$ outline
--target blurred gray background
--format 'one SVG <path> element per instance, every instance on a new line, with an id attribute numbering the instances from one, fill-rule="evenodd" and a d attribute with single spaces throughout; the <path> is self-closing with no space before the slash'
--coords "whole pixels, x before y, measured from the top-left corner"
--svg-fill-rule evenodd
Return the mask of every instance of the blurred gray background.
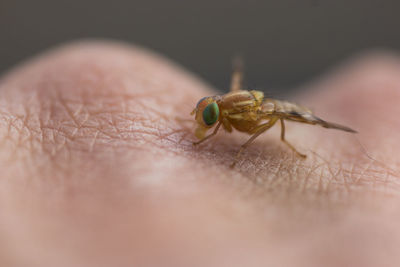
<path id="1" fill-rule="evenodd" d="M 0 73 L 4 71 L 26 58 L 45 49 L 69 40 L 88 37 L 109 38 L 132 42 L 155 50 L 171 58 L 196 73 L 221 90 L 226 89 L 229 85 L 232 57 L 238 54 L 244 56 L 246 67 L 246 83 L 248 87 L 270 91 L 286 92 L 296 86 L 327 70 L 336 64 L 358 52 L 373 48 L 398 50 L 400 46 L 400 0 L 282 0 L 278 1 L 234 0 L 155 0 L 107 1 L 103 0 L 91 1 L 87 0 L 75 1 L 38 0 L 32 1 L 0 0 Z"/>

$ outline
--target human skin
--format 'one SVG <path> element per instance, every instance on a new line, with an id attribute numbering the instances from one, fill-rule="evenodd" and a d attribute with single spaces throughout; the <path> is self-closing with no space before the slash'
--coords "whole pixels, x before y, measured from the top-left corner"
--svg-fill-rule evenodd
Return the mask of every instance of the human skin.
<path id="1" fill-rule="evenodd" d="M 400 220 L 400 143 L 397 138 L 400 127 L 400 62 L 396 55 L 377 53 L 360 57 L 307 85 L 295 101 L 311 108 L 323 119 L 347 125 L 358 131 L 358 135 L 307 125 L 287 123 L 287 138 L 299 151 L 308 155 L 304 161 L 279 141 L 279 124 L 259 137 L 242 155 L 234 169 L 229 167 L 240 145 L 248 139 L 246 134 L 221 132 L 203 144 L 193 148 L 195 126 L 189 114 L 199 99 L 217 93 L 191 74 L 163 58 L 143 49 L 113 42 L 86 41 L 66 45 L 41 55 L 3 75 L 0 84 L 0 266 L 400 266 Z"/>

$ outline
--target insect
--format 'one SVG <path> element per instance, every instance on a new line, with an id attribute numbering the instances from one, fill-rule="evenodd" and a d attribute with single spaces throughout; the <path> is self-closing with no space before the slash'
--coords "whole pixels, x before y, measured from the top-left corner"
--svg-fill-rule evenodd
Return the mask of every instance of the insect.
<path id="1" fill-rule="evenodd" d="M 231 167 L 235 165 L 242 152 L 260 135 L 269 129 L 279 121 L 281 128 L 281 133 L 280 138 L 289 148 L 302 158 L 306 158 L 306 156 L 296 150 L 294 146 L 285 139 L 285 121 L 292 121 L 314 125 L 319 125 L 326 128 L 336 129 L 352 133 L 356 133 L 356 131 L 348 127 L 334 123 L 325 121 L 312 114 L 311 110 L 293 103 L 269 98 L 264 98 L 264 92 L 253 90 L 249 91 L 241 89 L 243 77 L 242 65 L 239 61 L 235 63 L 231 81 L 230 93 L 222 95 L 217 95 L 205 97 L 199 100 L 191 115 L 195 115 L 195 119 L 198 124 L 194 135 L 200 140 L 192 144 L 197 145 L 216 135 L 221 126 L 229 133 L 234 129 L 247 133 L 251 136 L 240 148 L 236 155 Z M 215 127 L 212 133 L 206 136 L 207 131 Z"/>

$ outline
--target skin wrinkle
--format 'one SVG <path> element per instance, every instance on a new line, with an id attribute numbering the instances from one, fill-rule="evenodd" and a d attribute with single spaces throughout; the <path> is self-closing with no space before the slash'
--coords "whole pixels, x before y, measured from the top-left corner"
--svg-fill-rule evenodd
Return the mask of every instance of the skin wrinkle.
<path id="1" fill-rule="evenodd" d="M 152 121 L 148 119 L 149 115 L 134 112 L 130 113 L 125 112 L 123 119 L 120 115 L 119 111 L 114 110 L 109 113 L 102 112 L 102 114 L 95 111 L 95 116 L 91 115 L 92 111 L 88 106 L 88 112 L 87 119 L 85 119 L 81 125 L 75 117 L 74 119 L 72 112 L 64 100 L 60 100 L 61 103 L 67 114 L 71 119 L 75 126 L 74 130 L 70 136 L 71 141 L 74 141 L 74 136 L 84 128 L 102 129 L 104 130 L 95 130 L 97 136 L 100 133 L 109 139 L 109 141 L 123 141 L 128 142 L 132 140 L 140 139 L 146 136 L 152 137 L 153 135 L 156 139 L 174 141 L 171 139 L 166 139 L 167 136 L 172 135 L 174 130 L 168 133 L 164 133 L 166 127 L 154 127 Z M 90 117 L 94 117 L 95 122 L 94 126 L 86 126 L 85 123 Z M 166 123 L 161 117 L 160 124 Z M 116 117 L 118 117 L 118 122 L 119 126 L 117 126 Z M 144 106 L 140 102 L 139 105 Z M 66 123 L 62 122 L 64 124 L 68 123 L 68 119 Z M 109 115 L 110 119 L 107 118 Z"/>
<path id="2" fill-rule="evenodd" d="M 342 171 L 343 169 L 341 163 L 339 163 L 337 170 L 337 172 L 335 173 L 331 172 L 332 178 L 333 179 L 328 179 L 327 190 L 329 190 L 329 188 L 331 185 L 333 181 L 337 180 L 336 176 L 337 178 L 341 173 L 342 175 Z M 327 165 L 329 166 L 328 170 L 331 170 L 331 165 Z"/>
<path id="3" fill-rule="evenodd" d="M 303 180 L 302 193 L 306 193 L 307 191 L 308 184 L 309 180 L 313 174 L 315 172 L 321 167 L 323 166 L 322 162 L 321 164 L 314 164 L 314 166 L 307 171 L 305 176 Z M 328 179 L 328 183 L 329 181 L 331 179 Z"/>
<path id="4" fill-rule="evenodd" d="M 277 177 L 278 175 L 282 175 L 282 170 L 281 168 L 285 165 L 281 164 L 280 164 L 278 169 L 279 170 L 275 171 L 275 176 Z M 286 178 L 290 180 L 292 176 L 293 178 L 293 173 L 287 172 L 287 176 L 285 176 L 289 178 Z M 110 138 L 116 138 L 112 136 L 111 136 Z M 278 178 L 277 178 L 274 180 L 278 180 Z M 269 186 L 273 186 L 272 184 Z M 157 143 L 156 145 L 158 145 Z M 322 177 L 321 178 L 322 180 Z"/>
<path id="5" fill-rule="evenodd" d="M 32 151 L 34 136 L 37 131 L 30 126 L 28 122 L 30 122 L 30 116 L 28 112 L 26 112 L 26 115 L 18 115 L 16 116 L 8 115 L 9 119 L 3 117 L 3 119 L 7 121 L 8 127 L 4 140 L 2 142 L 2 146 L 6 140 L 11 141 L 15 149 L 14 149 L 12 153 L 16 152 L 20 148 L 26 148 L 26 151 L 30 152 Z M 17 138 L 12 138 L 13 134 L 14 131 Z"/>
<path id="6" fill-rule="evenodd" d="M 342 179 L 345 190 L 346 188 L 347 193 L 350 193 L 351 191 L 350 187 L 347 181 L 352 176 L 350 176 L 353 172 L 354 174 L 354 168 L 355 164 L 353 163 L 351 163 L 351 168 L 350 166 L 349 171 L 345 171 L 343 175 L 342 174 Z"/>
<path id="7" fill-rule="evenodd" d="M 48 126 L 43 126 L 43 122 L 41 127 L 39 128 L 43 129 L 51 130 L 51 134 L 48 136 L 52 136 L 51 141 L 53 142 L 58 140 L 60 135 L 63 137 L 61 145 L 58 150 L 65 146 L 67 143 L 70 147 L 72 144 L 76 144 L 79 140 L 75 138 L 77 134 L 81 131 L 82 126 L 73 115 L 71 111 L 66 103 L 60 95 L 58 95 L 58 99 L 62 105 L 62 107 L 66 110 L 69 117 L 72 121 L 74 125 L 72 125 L 72 131 L 68 128 L 71 128 L 70 121 L 69 119 L 64 119 L 59 122 L 59 125 L 56 124 L 56 127 Z M 135 117 L 134 122 L 138 123 L 142 129 L 146 129 L 145 131 L 137 130 L 135 132 L 135 136 L 138 136 L 139 140 L 145 134 L 149 134 L 163 139 L 163 135 L 160 135 L 160 131 L 155 132 L 153 128 L 148 126 L 142 127 L 145 125 L 140 121 L 143 120 L 134 114 L 130 116 Z M 106 130 L 101 132 L 110 139 L 107 141 L 114 141 L 116 140 L 121 141 L 121 139 L 111 134 L 107 134 L 110 132 L 107 124 L 102 120 L 96 120 L 102 126 L 99 128 L 106 128 Z M 51 107 L 50 114 L 59 113 L 59 108 L 54 104 Z M 127 118 L 125 118 L 129 124 L 134 121 Z M 49 143 L 47 138 L 47 140 L 40 140 L 44 143 Z M 112 128 L 119 129 L 119 128 L 111 124 Z M 59 103 L 56 101 L 50 100 L 51 103 Z M 133 139 L 126 139 L 127 142 Z M 15 129 L 19 131 L 19 127 Z M 53 122 L 56 119 L 52 118 Z M 18 136 L 19 140 L 21 135 Z M 69 142 L 65 142 L 66 139 Z M 50 153 L 54 155 L 54 152 Z M 133 100 L 134 96 L 131 97 Z"/>

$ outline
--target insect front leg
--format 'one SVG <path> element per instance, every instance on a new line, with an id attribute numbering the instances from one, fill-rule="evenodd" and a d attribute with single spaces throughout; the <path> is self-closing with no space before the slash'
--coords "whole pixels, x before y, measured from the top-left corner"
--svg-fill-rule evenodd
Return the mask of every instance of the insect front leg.
<path id="1" fill-rule="evenodd" d="M 258 126 L 253 135 L 242 145 L 240 149 L 236 155 L 234 160 L 230 167 L 233 168 L 237 162 L 240 156 L 244 149 L 246 149 L 254 140 L 256 138 L 261 134 L 266 131 L 274 125 L 278 119 L 276 118 L 272 118 L 267 122 Z"/>
<path id="2" fill-rule="evenodd" d="M 193 145 L 197 145 L 201 143 L 215 135 L 216 135 L 216 134 L 218 131 L 222 123 L 220 122 L 219 122 L 214 130 L 211 134 L 196 142 L 193 142 Z"/>
<path id="3" fill-rule="evenodd" d="M 285 126 L 284 121 L 281 117 L 280 121 L 281 123 L 281 140 L 293 151 L 298 155 L 303 158 L 306 158 L 306 155 L 299 152 L 294 148 L 294 146 L 289 143 L 285 138 Z"/>

